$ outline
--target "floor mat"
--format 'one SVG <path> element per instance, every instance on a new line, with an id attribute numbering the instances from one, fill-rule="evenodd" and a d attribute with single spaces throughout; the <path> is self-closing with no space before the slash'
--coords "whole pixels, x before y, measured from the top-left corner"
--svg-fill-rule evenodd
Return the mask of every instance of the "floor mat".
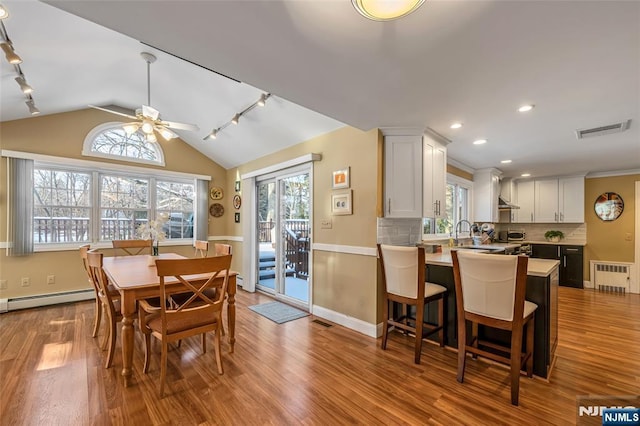
<path id="1" fill-rule="evenodd" d="M 272 302 L 249 306 L 249 309 L 279 324 L 305 317 L 309 315 L 308 313 L 280 302 Z"/>

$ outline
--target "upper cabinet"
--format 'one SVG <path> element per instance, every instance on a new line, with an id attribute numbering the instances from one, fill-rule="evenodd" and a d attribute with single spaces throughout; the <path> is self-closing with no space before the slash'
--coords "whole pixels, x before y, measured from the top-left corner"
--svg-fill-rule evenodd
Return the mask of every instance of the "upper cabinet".
<path id="1" fill-rule="evenodd" d="M 384 135 L 384 216 L 391 218 L 407 218 L 440 217 L 446 214 L 445 196 L 446 192 L 446 147 L 429 134 L 419 135 Z"/>
<path id="2" fill-rule="evenodd" d="M 384 143 L 385 164 L 384 177 L 384 188 L 385 198 L 384 213 L 385 217 L 398 218 L 417 218 L 422 217 L 422 176 L 423 172 L 422 159 L 422 136 L 385 136 Z"/>
<path id="3" fill-rule="evenodd" d="M 500 193 L 500 179 L 502 172 L 494 168 L 488 169 L 482 169 L 475 171 L 473 180 L 474 184 L 473 206 L 474 204 L 473 215 L 473 221 L 478 222 L 499 222 L 498 200 Z"/>
<path id="4" fill-rule="evenodd" d="M 571 177 L 540 179 L 529 181 L 518 182 L 518 202 L 520 209 L 517 214 L 517 222 L 554 223 L 584 223 L 584 177 L 578 177 Z"/>
<path id="5" fill-rule="evenodd" d="M 423 213 L 421 217 L 437 218 L 446 216 L 446 147 L 425 133 L 423 140 Z"/>

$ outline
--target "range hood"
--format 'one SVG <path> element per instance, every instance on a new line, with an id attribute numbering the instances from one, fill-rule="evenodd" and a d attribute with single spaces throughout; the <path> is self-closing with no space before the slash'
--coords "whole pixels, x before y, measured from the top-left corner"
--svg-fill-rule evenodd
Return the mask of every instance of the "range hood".
<path id="1" fill-rule="evenodd" d="M 519 209 L 520 207 L 516 205 L 506 201 L 501 197 L 499 197 L 498 202 L 498 209 L 503 210 Z"/>

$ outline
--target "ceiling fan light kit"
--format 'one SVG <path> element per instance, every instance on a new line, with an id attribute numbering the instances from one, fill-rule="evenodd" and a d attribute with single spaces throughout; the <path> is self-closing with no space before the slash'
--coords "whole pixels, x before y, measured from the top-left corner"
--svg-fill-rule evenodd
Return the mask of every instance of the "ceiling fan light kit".
<path id="1" fill-rule="evenodd" d="M 199 131 L 198 125 L 168 121 L 162 119 L 159 111 L 151 106 L 150 73 L 150 65 L 157 60 L 156 56 L 148 52 L 141 52 L 141 56 L 147 64 L 147 105 L 143 105 L 139 108 L 135 110 L 135 115 L 117 110 L 118 108 L 101 107 L 90 105 L 89 106 L 96 109 L 129 118 L 138 122 L 128 123 L 124 124 L 123 128 L 126 133 L 130 135 L 140 130 L 145 134 L 145 141 L 153 143 L 157 142 L 156 131 L 164 140 L 170 140 L 179 136 L 170 129 L 179 129 L 193 131 Z"/>
<path id="2" fill-rule="evenodd" d="M 0 47 L 3 51 L 6 59 L 9 64 L 13 66 L 17 76 L 15 80 L 19 86 L 21 91 L 27 97 L 25 102 L 31 114 L 35 115 L 40 113 L 40 110 L 35 106 L 35 101 L 32 96 L 33 87 L 28 84 L 20 65 L 23 61 L 21 57 L 15 52 L 13 43 L 9 37 L 3 20 L 9 16 L 8 10 L 4 6 L 0 4 Z"/>
<path id="3" fill-rule="evenodd" d="M 407 15 L 408 15 L 416 10 L 423 4 L 425 0 L 397 0 L 393 1 L 387 0 L 352 0 L 352 3 L 355 9 L 362 15 L 370 20 L 379 21 L 388 21 L 398 19 Z"/>

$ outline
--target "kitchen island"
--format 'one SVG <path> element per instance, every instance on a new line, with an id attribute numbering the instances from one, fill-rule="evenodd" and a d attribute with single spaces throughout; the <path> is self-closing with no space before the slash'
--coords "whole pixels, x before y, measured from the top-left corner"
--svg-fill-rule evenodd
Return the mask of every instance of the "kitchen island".
<path id="1" fill-rule="evenodd" d="M 557 341 L 557 330 L 558 318 L 557 314 L 558 298 L 558 271 L 559 261 L 553 260 L 529 258 L 527 280 L 526 299 L 536 304 L 534 339 L 534 362 L 533 371 L 536 376 L 548 379 L 553 362 Z M 445 315 L 447 322 L 447 331 L 445 335 L 445 345 L 457 348 L 457 321 L 455 288 L 451 255 L 449 249 L 441 253 L 425 253 L 427 281 L 447 287 L 448 295 Z M 495 340 L 502 343 L 509 342 L 509 333 L 502 330 L 491 329 L 480 327 L 479 332 L 481 337 Z M 425 316 L 429 322 L 436 323 L 438 317 L 437 306 L 426 305 Z"/>

